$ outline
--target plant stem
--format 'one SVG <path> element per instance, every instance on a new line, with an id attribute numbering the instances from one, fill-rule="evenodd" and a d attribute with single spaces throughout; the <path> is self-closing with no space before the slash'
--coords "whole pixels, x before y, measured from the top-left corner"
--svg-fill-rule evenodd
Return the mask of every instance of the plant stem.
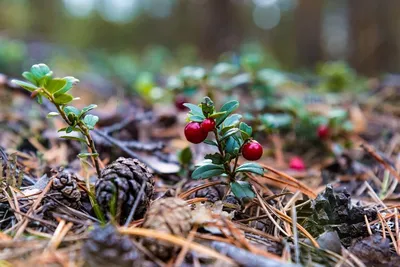
<path id="1" fill-rule="evenodd" d="M 223 149 L 222 146 L 221 142 L 219 138 L 218 133 L 216 129 L 214 129 L 213 133 L 214 133 L 218 147 L 220 154 L 224 161 L 225 159 L 225 154 Z M 235 181 L 235 175 L 234 170 L 232 173 L 230 166 L 230 162 L 226 162 L 222 165 L 224 165 L 224 168 L 228 175 L 231 182 Z M 236 166 L 238 158 L 237 156 L 236 160 L 235 165 Z"/>

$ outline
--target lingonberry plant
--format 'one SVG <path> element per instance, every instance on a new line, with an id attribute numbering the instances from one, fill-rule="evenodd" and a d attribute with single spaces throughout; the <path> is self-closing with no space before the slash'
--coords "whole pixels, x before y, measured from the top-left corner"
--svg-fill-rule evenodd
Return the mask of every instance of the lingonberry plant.
<path id="1" fill-rule="evenodd" d="M 240 199 L 251 199 L 255 197 L 255 194 L 247 181 L 243 181 L 244 175 L 249 172 L 261 175 L 265 172 L 259 164 L 251 162 L 246 162 L 240 165 L 238 163 L 241 155 L 248 160 L 257 160 L 262 156 L 263 150 L 262 146 L 256 141 L 252 139 L 252 128 L 245 123 L 240 121 L 242 117 L 240 114 L 231 114 L 239 107 L 239 102 L 234 100 L 226 103 L 221 107 L 220 111 L 216 111 L 213 101 L 207 97 L 198 105 L 185 103 L 185 106 L 189 108 L 188 118 L 189 122 L 185 129 L 185 135 L 188 141 L 197 144 L 203 142 L 217 148 L 219 152 L 212 154 L 207 154 L 204 161 L 192 172 L 192 179 L 204 179 L 216 176 L 226 176 L 234 195 Z M 213 140 L 206 138 L 211 131 L 214 136 Z"/>
<path id="2" fill-rule="evenodd" d="M 56 108 L 58 112 L 50 112 L 47 117 L 61 116 L 68 126 L 57 131 L 67 133 L 60 138 L 76 140 L 84 144 L 88 147 L 90 152 L 80 153 L 77 157 L 84 158 L 91 156 L 95 165 L 98 176 L 100 177 L 100 168 L 98 154 L 93 140 L 90 133 L 94 128 L 99 119 L 98 117 L 87 113 L 91 110 L 97 107 L 97 105 L 92 104 L 80 110 L 75 107 L 66 105 L 75 99 L 72 95 L 68 93 L 79 80 L 70 76 L 62 78 L 54 78 L 53 73 L 47 65 L 43 64 L 36 64 L 31 67 L 30 72 L 25 72 L 21 75 L 29 82 L 14 80 L 12 82 L 22 87 L 30 92 L 32 98 L 36 97 L 39 104 L 42 104 L 43 98 L 47 98 Z M 76 132 L 79 136 L 71 135 L 72 132 Z"/>

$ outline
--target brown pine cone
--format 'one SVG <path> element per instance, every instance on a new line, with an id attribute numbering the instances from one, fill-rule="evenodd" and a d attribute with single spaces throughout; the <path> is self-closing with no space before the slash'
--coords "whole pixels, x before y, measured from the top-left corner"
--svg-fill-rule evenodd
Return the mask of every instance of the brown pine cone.
<path id="1" fill-rule="evenodd" d="M 78 187 L 78 179 L 75 174 L 65 171 L 60 171 L 54 178 L 52 182 L 51 189 L 49 193 L 53 197 L 66 205 L 76 209 L 76 208 L 80 207 L 81 203 L 81 193 Z"/>
<path id="2" fill-rule="evenodd" d="M 207 187 L 203 189 L 197 191 L 193 193 L 188 197 L 189 199 L 196 198 L 207 198 L 209 201 L 214 202 L 221 200 L 224 196 L 226 186 L 222 185 L 214 185 L 216 186 Z M 196 180 L 196 181 L 191 180 L 184 184 L 182 191 L 185 192 L 189 190 L 199 186 L 205 184 L 204 180 L 200 181 Z"/>
<path id="3" fill-rule="evenodd" d="M 190 232 L 192 225 L 192 219 L 191 210 L 188 204 L 183 199 L 171 197 L 171 198 L 160 199 L 153 202 L 148 211 L 144 220 L 143 227 L 170 234 L 181 237 L 186 237 Z M 144 245 L 155 255 L 162 259 L 167 259 L 169 258 L 180 249 L 170 243 L 150 238 L 146 238 L 144 241 Z"/>
<path id="4" fill-rule="evenodd" d="M 124 236 L 118 233 L 113 225 L 108 225 L 103 228 L 97 226 L 89 235 L 89 236 L 83 247 L 82 251 L 85 259 L 90 266 L 118 266 L 127 267 L 140 266 L 142 261 L 141 255 L 133 243 L 128 236 Z"/>
<path id="5" fill-rule="evenodd" d="M 101 178 L 96 183 L 95 188 L 97 201 L 105 214 L 110 220 L 111 216 L 111 210 L 115 210 L 116 212 L 115 216 L 120 223 L 124 223 L 128 216 L 140 191 L 143 181 L 146 187 L 137 207 L 134 218 L 137 219 L 142 217 L 146 211 L 150 200 L 154 192 L 154 182 L 149 168 L 143 163 L 136 159 L 126 158 L 121 157 L 106 167 L 101 173 Z M 114 200 L 116 206 L 111 209 L 110 205 Z"/>

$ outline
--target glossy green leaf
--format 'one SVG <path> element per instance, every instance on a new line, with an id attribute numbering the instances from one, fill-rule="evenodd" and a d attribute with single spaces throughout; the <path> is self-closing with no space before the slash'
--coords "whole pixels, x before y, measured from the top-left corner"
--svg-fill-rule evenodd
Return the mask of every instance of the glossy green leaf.
<path id="1" fill-rule="evenodd" d="M 80 110 L 72 106 L 66 106 L 65 108 L 64 106 L 64 111 L 67 115 L 67 116 L 72 113 L 73 114 L 77 116 L 81 115 L 80 114 Z"/>
<path id="2" fill-rule="evenodd" d="M 243 201 L 246 202 L 252 199 L 256 196 L 252 189 L 250 184 L 248 183 L 250 182 L 242 181 L 236 181 L 238 182 L 233 182 L 230 184 L 231 186 L 232 193 L 238 198 Z"/>
<path id="3" fill-rule="evenodd" d="M 186 103 L 183 105 L 190 109 L 189 113 L 193 114 L 192 115 L 201 117 L 205 118 L 203 113 L 201 107 L 198 106 L 190 103 Z"/>
<path id="4" fill-rule="evenodd" d="M 63 88 L 67 83 L 65 80 L 57 78 L 49 80 L 46 86 L 47 91 L 48 91 L 52 94 L 53 94 Z"/>
<path id="5" fill-rule="evenodd" d="M 92 130 L 98 121 L 99 120 L 98 116 L 93 115 L 89 114 L 84 117 L 83 121 L 88 128 L 88 129 Z"/>
<path id="6" fill-rule="evenodd" d="M 64 94 L 59 96 L 54 99 L 55 104 L 59 104 L 62 105 L 67 104 L 73 100 L 73 96 L 69 94 Z"/>
<path id="7" fill-rule="evenodd" d="M 204 179 L 220 175 L 224 173 L 225 171 L 223 166 L 210 163 L 207 163 L 203 165 L 196 168 L 192 174 L 192 178 L 195 179 Z"/>
<path id="8" fill-rule="evenodd" d="M 236 155 L 238 152 L 241 146 L 241 145 L 238 139 L 233 136 L 229 136 L 231 137 L 228 137 L 225 143 L 225 151 L 230 154 L 232 155 Z"/>
<path id="9" fill-rule="evenodd" d="M 252 127 L 243 122 L 242 122 L 239 124 L 239 128 L 241 132 L 243 140 L 246 140 L 250 138 L 252 134 Z"/>
<path id="10" fill-rule="evenodd" d="M 48 66 L 46 64 L 40 63 L 42 64 L 36 64 L 31 67 L 31 72 L 33 76 L 37 81 L 43 78 L 48 74 L 50 74 L 52 73 Z"/>
<path id="11" fill-rule="evenodd" d="M 66 82 L 65 86 L 63 87 L 59 90 L 54 93 L 54 96 L 57 97 L 58 97 L 68 92 L 75 84 L 79 82 L 79 80 L 71 76 L 67 76 L 62 79 L 63 80 Z"/>
<path id="12" fill-rule="evenodd" d="M 216 146 L 217 148 L 218 145 L 216 141 L 208 139 L 207 139 L 204 141 L 202 142 L 209 145 Z"/>
<path id="13" fill-rule="evenodd" d="M 35 91 L 36 90 L 40 88 L 38 87 L 37 86 L 30 83 L 28 83 L 23 81 L 15 80 L 10 81 L 14 84 L 15 84 L 31 92 Z"/>
<path id="14" fill-rule="evenodd" d="M 31 72 L 26 71 L 22 73 L 22 76 L 27 80 L 33 84 L 37 85 L 37 82 L 34 76 Z"/>
<path id="15" fill-rule="evenodd" d="M 55 117 L 61 115 L 57 112 L 49 112 L 46 117 L 49 118 Z"/>
<path id="16" fill-rule="evenodd" d="M 248 162 L 239 166 L 236 170 L 236 172 L 249 172 L 261 175 L 264 174 L 264 170 L 259 164 L 255 163 Z"/>
<path id="17" fill-rule="evenodd" d="M 225 112 L 215 112 L 217 113 L 214 113 L 208 117 L 210 118 L 214 118 L 215 119 L 220 117 L 225 114 L 227 113 Z"/>
<path id="18" fill-rule="evenodd" d="M 183 165 L 189 165 L 191 162 L 193 157 L 192 152 L 190 148 L 191 147 L 187 147 L 178 152 L 178 158 L 179 162 Z"/>
<path id="19" fill-rule="evenodd" d="M 65 133 L 71 133 L 74 129 L 74 127 L 70 126 L 68 127 L 67 127 L 65 131 L 67 132 Z"/>
<path id="20" fill-rule="evenodd" d="M 204 117 L 203 117 L 195 115 L 189 115 L 188 117 L 190 121 L 197 122 L 201 122 L 206 118 Z"/>
<path id="21" fill-rule="evenodd" d="M 226 112 L 226 113 L 218 118 L 216 122 L 217 126 L 221 124 L 231 113 L 239 107 L 239 102 L 235 100 L 233 100 L 224 104 L 221 108 L 220 112 Z"/>
<path id="22" fill-rule="evenodd" d="M 237 128 L 233 128 L 229 130 L 221 137 L 220 141 L 221 140 L 222 141 L 231 136 L 239 132 L 239 129 Z"/>
<path id="23" fill-rule="evenodd" d="M 81 112 L 81 115 L 83 115 L 91 110 L 95 109 L 96 107 L 97 109 L 97 105 L 95 104 L 90 104 L 90 105 L 83 108 Z"/>
<path id="24" fill-rule="evenodd" d="M 212 154 L 209 154 L 205 155 L 204 159 L 209 159 L 211 160 L 213 164 L 223 164 L 224 162 L 224 160 L 221 155 L 222 154 L 216 153 Z"/>
<path id="25" fill-rule="evenodd" d="M 239 124 L 240 120 L 242 117 L 242 115 L 238 114 L 233 114 L 229 116 L 228 116 L 223 123 L 224 128 L 225 127 L 230 126 L 237 126 L 235 125 Z"/>

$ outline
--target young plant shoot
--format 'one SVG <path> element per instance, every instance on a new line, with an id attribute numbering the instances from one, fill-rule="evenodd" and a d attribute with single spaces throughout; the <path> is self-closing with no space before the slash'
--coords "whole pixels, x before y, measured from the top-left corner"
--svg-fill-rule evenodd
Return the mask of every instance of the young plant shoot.
<path id="1" fill-rule="evenodd" d="M 217 176 L 226 176 L 232 191 L 235 196 L 242 200 L 254 199 L 255 195 L 249 182 L 240 180 L 245 173 L 253 173 L 261 175 L 265 172 L 259 164 L 251 162 L 246 162 L 240 165 L 238 164 L 240 155 L 248 160 L 253 161 L 260 159 L 263 153 L 263 148 L 258 142 L 252 139 L 252 128 L 245 123 L 240 121 L 242 117 L 240 114 L 232 114 L 239 106 L 239 102 L 235 100 L 227 102 L 221 107 L 220 111 L 216 111 L 213 101 L 206 96 L 201 104 L 197 105 L 186 103 L 185 106 L 189 108 L 188 118 L 189 122 L 185 128 L 185 135 L 188 141 L 195 144 L 204 143 L 214 146 L 218 149 L 217 153 L 206 155 L 204 161 L 192 172 L 192 179 L 205 179 Z M 206 139 L 211 131 L 214 136 L 214 140 Z"/>
<path id="2" fill-rule="evenodd" d="M 43 64 L 36 64 L 31 67 L 30 71 L 26 71 L 22 75 L 28 82 L 13 80 L 12 82 L 31 92 L 31 98 L 36 97 L 39 104 L 42 104 L 43 98 L 47 98 L 56 108 L 58 112 L 50 112 L 47 117 L 61 116 L 68 126 L 57 131 L 66 133 L 61 138 L 76 140 L 84 144 L 88 147 L 89 153 L 80 153 L 77 157 L 84 158 L 91 156 L 95 165 L 97 174 L 100 178 L 100 168 L 98 154 L 93 140 L 90 134 L 90 130 L 93 130 L 99 119 L 98 117 L 87 113 L 91 110 L 97 107 L 97 105 L 92 104 L 80 110 L 75 107 L 66 105 L 75 99 L 72 95 L 68 93 L 79 80 L 73 77 L 69 76 L 62 78 L 57 78 L 53 77 L 53 73 L 47 65 Z M 73 132 L 78 133 L 78 136 L 70 134 Z"/>

